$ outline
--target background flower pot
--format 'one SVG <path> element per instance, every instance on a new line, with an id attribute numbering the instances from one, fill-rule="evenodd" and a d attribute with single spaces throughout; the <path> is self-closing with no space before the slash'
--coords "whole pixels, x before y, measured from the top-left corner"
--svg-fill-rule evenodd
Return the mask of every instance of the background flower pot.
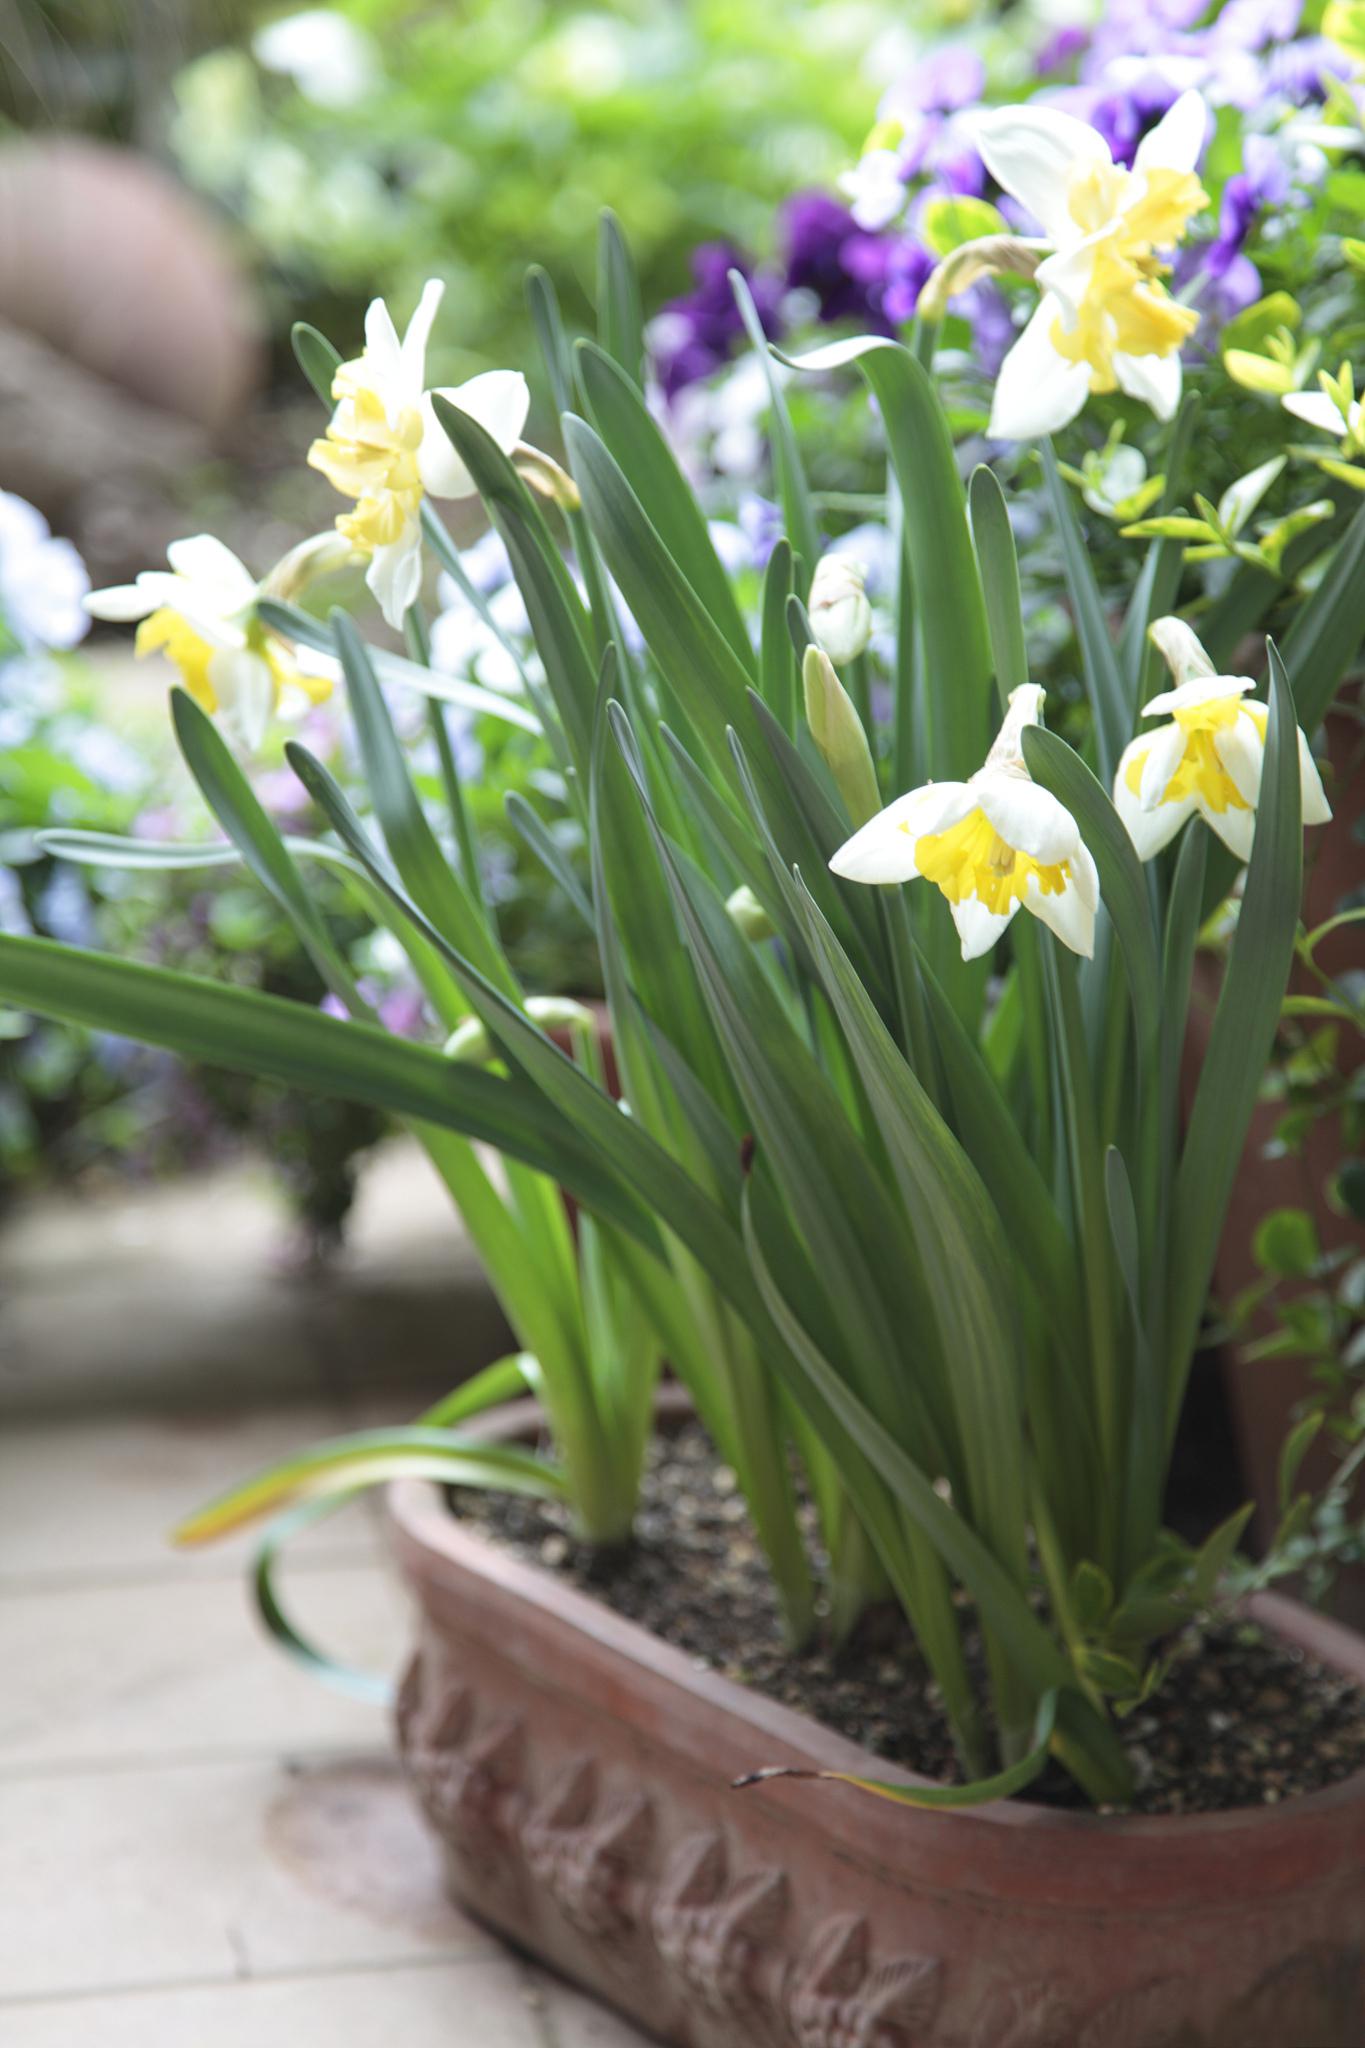
<path id="1" fill-rule="evenodd" d="M 867 1772 L 868 1756 L 836 1733 L 712 1673 L 562 1582 L 505 1554 L 452 1518 L 435 1486 L 408 1481 L 388 1495 L 396 1554 L 420 1610 L 420 1638 L 398 1705 L 399 1740 L 421 1801 L 444 1843 L 450 1891 L 466 1908 L 679 2048 L 1308 2048 L 1361 2048 L 1365 2035 L 1365 1774 L 1279 1807 L 1188 1818 L 1103 1818 L 1011 1803 L 959 1814 L 914 1812 L 840 1786 L 777 1782 L 736 1794 L 731 1777 L 769 1761 Z M 1365 1643 L 1289 1602 L 1263 1595 L 1258 1618 L 1365 1681 Z M 500 1437 L 527 1430 L 535 1412 L 522 1407 L 493 1418 Z"/>

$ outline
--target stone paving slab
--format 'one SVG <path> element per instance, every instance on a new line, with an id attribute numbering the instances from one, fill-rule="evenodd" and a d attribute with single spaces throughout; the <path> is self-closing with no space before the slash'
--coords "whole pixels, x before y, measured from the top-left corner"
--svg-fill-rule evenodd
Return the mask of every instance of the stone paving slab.
<path id="1" fill-rule="evenodd" d="M 390 2048 L 646 2048 L 636 2032 L 508 1952 L 443 1897 L 438 1852 L 391 1754 L 385 1709 L 329 1694 L 257 1635 L 240 1575 L 246 1545 L 186 1560 L 166 1551 L 164 1530 L 178 1514 L 254 1464 L 353 1422 L 358 1404 L 386 1417 L 411 1411 L 406 1396 L 393 1392 L 264 1411 L 6 1421 L 0 1435 L 0 2045 L 21 2048 Z M 347 1519 L 310 1536 L 286 1571 L 292 1609 L 334 1652 L 396 1669 L 404 1646 L 400 1595 L 387 1579 L 372 1517 L 348 1509 Z"/>

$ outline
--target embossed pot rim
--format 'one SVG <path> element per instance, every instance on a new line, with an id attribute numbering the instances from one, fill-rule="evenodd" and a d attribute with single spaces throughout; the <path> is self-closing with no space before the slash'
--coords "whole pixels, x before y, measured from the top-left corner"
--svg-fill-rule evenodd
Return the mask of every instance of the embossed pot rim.
<path id="1" fill-rule="evenodd" d="M 1206 1815 L 1108 1816 L 1008 1801 L 956 1812 L 912 1811 L 842 1787 L 774 1781 L 734 1795 L 778 1811 L 797 1832 L 812 1832 L 832 1851 L 879 1864 L 899 1881 L 942 1895 L 967 1890 L 1008 1904 L 1012 1896 L 1080 1912 L 1233 1912 L 1257 1898 L 1331 1888 L 1365 1867 L 1365 1770 L 1332 1786 L 1275 1804 Z M 870 1754 L 833 1729 L 711 1670 L 699 1669 L 687 1654 L 548 1571 L 512 1555 L 452 1515 L 436 1483 L 406 1479 L 386 1489 L 394 1554 L 424 1608 L 462 1634 L 484 1637 L 523 1669 L 528 1689 L 545 1694 L 568 1690 L 606 1716 L 645 1725 L 692 1770 L 727 1779 L 758 1765 L 779 1762 L 867 1774 L 910 1785 L 930 1782 Z M 1278 1635 L 1365 1684 L 1365 1639 L 1282 1596 L 1261 1593 L 1250 1602 L 1250 1612 Z M 506 1441 L 537 1431 L 540 1411 L 529 1401 L 510 1404 L 482 1419 L 478 1432 Z M 664 1399 L 663 1416 L 679 1413 L 677 1399 Z"/>

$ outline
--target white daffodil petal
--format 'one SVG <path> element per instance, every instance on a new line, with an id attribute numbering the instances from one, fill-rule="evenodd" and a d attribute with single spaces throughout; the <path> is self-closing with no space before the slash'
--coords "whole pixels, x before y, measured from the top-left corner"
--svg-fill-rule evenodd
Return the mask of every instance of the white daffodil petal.
<path id="1" fill-rule="evenodd" d="M 1113 357 L 1114 372 L 1120 387 L 1124 392 L 1148 405 L 1157 418 L 1166 421 L 1173 417 L 1179 405 L 1182 383 L 1181 361 L 1178 352 L 1174 350 L 1167 356 L 1146 355 L 1138 356 L 1116 351 Z"/>
<path id="2" fill-rule="evenodd" d="M 478 422 L 506 455 L 511 453 L 522 435 L 529 409 L 529 388 L 521 372 L 491 371 L 480 374 L 459 387 L 442 388 L 437 394 Z M 475 493 L 474 481 L 437 420 L 430 394 L 423 401 L 423 436 L 417 457 L 423 485 L 432 495 L 449 498 L 469 497 Z"/>
<path id="3" fill-rule="evenodd" d="M 1302 729 L 1297 733 L 1300 773 L 1301 811 L 1304 825 L 1315 825 L 1328 822 L 1332 815 L 1331 807 L 1326 797 L 1318 767 Z"/>
<path id="4" fill-rule="evenodd" d="M 417 598 L 421 583 L 422 563 L 420 526 L 413 521 L 397 541 L 375 548 L 366 575 L 366 583 L 378 602 L 385 621 L 396 630 L 401 630 L 405 614 Z"/>
<path id="5" fill-rule="evenodd" d="M 213 535 L 200 534 L 172 542 L 166 551 L 171 571 L 188 582 L 222 597 L 224 610 L 235 610 L 252 602 L 256 594 L 256 582 L 236 555 Z"/>
<path id="6" fill-rule="evenodd" d="M 1283 408 L 1306 423 L 1336 438 L 1343 437 L 1348 430 L 1348 424 L 1335 402 L 1324 391 L 1312 392 L 1297 392 L 1286 394 L 1282 400 Z"/>
<path id="7" fill-rule="evenodd" d="M 209 679 L 219 702 L 219 721 L 248 751 L 255 752 L 261 745 L 268 729 L 275 702 L 274 680 L 268 664 L 260 655 L 248 650 L 219 650 L 209 663 Z"/>
<path id="8" fill-rule="evenodd" d="M 130 623 L 142 620 L 157 608 L 157 600 L 139 584 L 126 584 L 89 592 L 82 600 L 83 607 L 90 616 L 103 621 L 119 623 Z"/>
<path id="9" fill-rule="evenodd" d="M 1144 174 L 1160 169 L 1193 174 L 1202 153 L 1208 128 L 1208 118 L 1204 102 L 1198 90 L 1190 89 L 1180 95 L 1164 116 L 1139 144 L 1133 162 L 1134 172 Z"/>
<path id="10" fill-rule="evenodd" d="M 1168 786 L 1180 765 L 1185 749 L 1185 736 L 1178 723 L 1172 722 L 1159 728 L 1150 738 L 1141 771 L 1138 800 L 1142 809 L 1148 813 L 1161 804 Z"/>
<path id="11" fill-rule="evenodd" d="M 416 405 L 425 386 L 425 360 L 432 327 L 444 293 L 444 283 L 438 279 L 431 279 L 425 284 L 417 307 L 410 321 L 400 346 L 401 371 L 406 403 Z"/>
<path id="12" fill-rule="evenodd" d="M 386 404 L 398 395 L 402 379 L 402 348 L 392 317 L 384 300 L 376 297 L 367 308 L 364 325 L 368 378 L 384 396 Z"/>
<path id="13" fill-rule="evenodd" d="M 980 808 L 1005 844 L 1026 854 L 1045 865 L 1057 865 L 1071 857 L 1080 841 L 1074 817 L 1056 797 L 1023 774 L 985 770 L 973 778 L 973 788 Z"/>
<path id="14" fill-rule="evenodd" d="M 1259 725 L 1246 712 L 1240 712 L 1233 725 L 1213 733 L 1213 745 L 1218 758 L 1243 801 L 1254 809 L 1259 798 L 1264 763 L 1264 740 Z"/>
<path id="15" fill-rule="evenodd" d="M 1046 294 L 1002 363 L 996 384 L 988 433 L 992 438 L 1025 440 L 1059 431 L 1081 412 L 1088 394 L 1091 372 L 1087 362 L 1072 362 L 1057 352 L 1052 339 L 1054 327 L 1062 315 L 1058 300 Z"/>
<path id="16" fill-rule="evenodd" d="M 899 797 L 869 821 L 834 853 L 829 862 L 830 870 L 845 879 L 869 883 L 906 882 L 919 874 L 914 852 L 919 838 L 947 829 L 977 807 L 975 794 L 966 783 L 944 782 L 924 786 Z"/>
<path id="17" fill-rule="evenodd" d="M 236 605 L 231 613 L 225 610 L 220 592 L 211 587 L 193 583 L 171 571 L 142 571 L 138 583 L 148 600 L 148 611 L 163 607 L 175 612 L 204 640 L 212 646 L 234 649 L 245 646 L 247 636 L 240 615 L 255 596 L 255 585 L 251 586 L 245 605 Z"/>
<path id="18" fill-rule="evenodd" d="M 1005 716 L 988 752 L 985 768 L 990 769 L 1022 760 L 1022 738 L 1025 728 L 1041 724 L 1046 692 L 1040 685 L 1028 683 L 1016 686 L 1009 694 Z"/>
<path id="19" fill-rule="evenodd" d="M 980 112 L 970 123 L 970 134 L 993 178 L 1037 219 L 1046 237 L 1057 242 L 1075 239 L 1077 230 L 1069 210 L 1069 192 L 1074 173 L 1089 164 L 1108 164 L 1111 160 L 1109 149 L 1096 129 L 1070 115 L 1035 104 Z"/>
<path id="20" fill-rule="evenodd" d="M 998 913 L 990 911 L 977 897 L 973 896 L 949 905 L 961 943 L 961 956 L 964 961 L 975 959 L 989 951 L 1010 924 L 1018 906 L 1014 904 L 1009 911 Z"/>
<path id="21" fill-rule="evenodd" d="M 1081 841 L 1071 863 L 1073 882 L 1082 904 L 1092 913 L 1097 909 L 1100 898 L 1100 886 L 1097 866 L 1087 846 Z"/>
<path id="22" fill-rule="evenodd" d="M 1223 842 L 1239 861 L 1244 863 L 1249 859 L 1254 838 L 1256 814 L 1254 810 L 1230 807 L 1218 812 L 1195 798 L 1196 807 L 1210 828 Z"/>
<path id="23" fill-rule="evenodd" d="M 1084 958 L 1094 957 L 1095 906 L 1085 902 L 1074 880 L 1069 879 L 1060 892 L 1050 893 L 1042 891 L 1036 875 L 1030 873 L 1023 907 L 1046 925 L 1065 945 Z"/>
<path id="24" fill-rule="evenodd" d="M 1253 680 L 1246 677 L 1233 676 L 1199 675 L 1175 688 L 1152 697 L 1142 708 L 1141 717 L 1167 716 L 1212 702 L 1245 695 L 1256 688 Z"/>
<path id="25" fill-rule="evenodd" d="M 1140 860 L 1149 861 L 1170 842 L 1195 810 L 1193 798 L 1162 804 L 1150 811 L 1144 809 L 1139 796 L 1130 788 L 1128 771 L 1133 761 L 1145 762 L 1151 742 L 1145 737 L 1131 743 L 1121 757 L 1114 784 L 1113 799 L 1117 811 L 1128 832 Z"/>

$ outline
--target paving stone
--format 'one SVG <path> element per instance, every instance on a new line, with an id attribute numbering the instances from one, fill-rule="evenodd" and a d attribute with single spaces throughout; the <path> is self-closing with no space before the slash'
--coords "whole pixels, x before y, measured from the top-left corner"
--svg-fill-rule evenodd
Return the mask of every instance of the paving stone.
<path id="1" fill-rule="evenodd" d="M 0 1585 L 145 1576 L 236 1575 L 252 1547 L 249 1535 L 193 1554 L 172 1550 L 168 1533 L 183 1516 L 266 1463 L 354 1426 L 337 1402 L 322 1399 L 293 1407 L 54 1419 L 7 1418 L 0 1430 Z M 352 1507 L 300 1538 L 298 1554 L 352 1559 L 373 1555 L 373 1530 L 365 1514 Z"/>
<path id="2" fill-rule="evenodd" d="M 275 1973 L 295 1973 L 497 1952 L 491 1941 L 442 1897 L 437 1848 L 394 1761 L 384 1755 L 275 1765 L 199 1764 L 0 1782 L 0 1988 L 12 2000 Z M 0 2038 L 9 2047 L 8 2014 L 0 2018 Z"/>
<path id="3" fill-rule="evenodd" d="M 543 1971 L 535 1971 L 534 1982 L 543 2001 L 549 2035 L 554 2048 L 648 2048 L 648 2038 L 618 2015 L 588 1998 L 571 1986 Z"/>
<path id="4" fill-rule="evenodd" d="M 349 1971 L 324 1977 L 243 1983 L 88 1998 L 0 2010 L 0 2038 L 10 2048 L 182 2048 L 392 2048 L 397 2041 L 404 2048 L 543 2048 L 535 2017 L 525 2002 L 516 1966 L 507 1959 L 472 1959 L 438 1966 Z"/>
<path id="5" fill-rule="evenodd" d="M 266 1638 L 244 1578 L 186 1578 L 108 1586 L 0 1592 L 0 1772 L 11 1777 L 34 1767 L 172 1759 L 216 1752 L 248 1757 L 307 1747 L 379 1746 L 387 1740 L 387 1710 L 332 1690 Z M 400 1671 L 409 1633 L 406 1603 L 396 1580 L 378 1559 L 371 1563 L 285 1567 L 280 1580 L 288 1613 L 305 1635 L 342 1663 L 385 1677 Z"/>

